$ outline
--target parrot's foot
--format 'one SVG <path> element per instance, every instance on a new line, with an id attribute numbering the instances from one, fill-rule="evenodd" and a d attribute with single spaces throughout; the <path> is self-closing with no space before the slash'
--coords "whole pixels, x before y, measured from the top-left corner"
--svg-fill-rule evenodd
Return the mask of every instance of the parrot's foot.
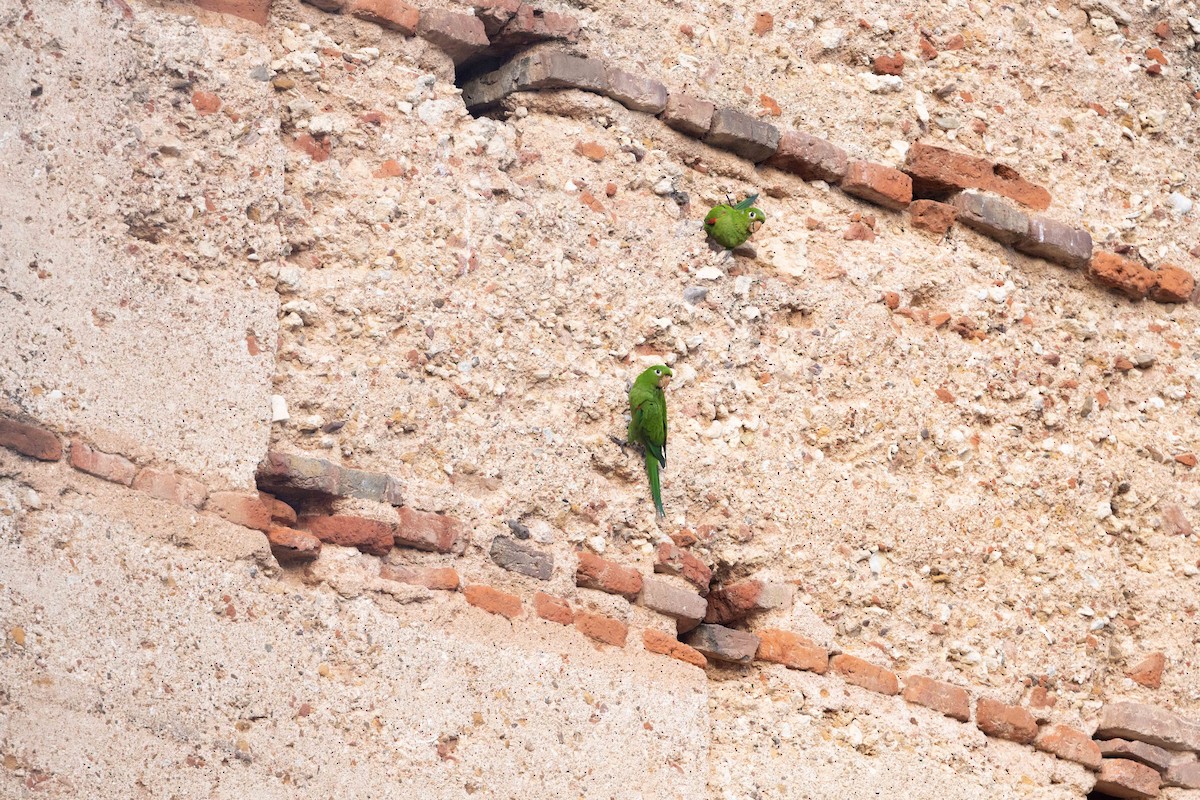
<path id="1" fill-rule="evenodd" d="M 621 449 L 623 453 L 627 453 L 627 449 L 630 445 L 627 441 L 623 440 L 618 437 L 610 435 L 609 437 L 611 441 L 615 444 Z"/>

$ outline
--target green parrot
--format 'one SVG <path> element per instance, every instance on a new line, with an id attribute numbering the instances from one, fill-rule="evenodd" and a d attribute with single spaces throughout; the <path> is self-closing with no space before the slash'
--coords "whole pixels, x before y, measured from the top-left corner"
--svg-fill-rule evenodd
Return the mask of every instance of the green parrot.
<path id="1" fill-rule="evenodd" d="M 704 228 L 708 236 L 727 249 L 733 249 L 744 243 L 765 221 L 765 214 L 753 205 L 759 194 L 752 194 L 735 205 L 718 204 L 705 215 Z"/>
<path id="2" fill-rule="evenodd" d="M 661 496 L 659 469 L 666 466 L 667 416 L 664 390 L 673 376 L 673 371 L 665 365 L 655 365 L 643 371 L 634 382 L 629 392 L 629 399 L 631 419 L 628 431 L 628 442 L 642 445 L 645 451 L 645 465 L 656 513 L 659 518 L 665 517 Z"/>

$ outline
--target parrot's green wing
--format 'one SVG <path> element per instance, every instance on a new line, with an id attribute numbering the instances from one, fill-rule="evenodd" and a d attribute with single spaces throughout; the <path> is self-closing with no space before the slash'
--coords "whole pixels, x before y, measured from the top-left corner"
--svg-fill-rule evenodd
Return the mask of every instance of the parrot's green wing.
<path id="1" fill-rule="evenodd" d="M 654 397 L 650 397 L 635 409 L 633 415 L 633 426 L 639 434 L 639 440 L 662 467 L 666 467 L 666 414 L 665 403 Z"/>
<path id="2" fill-rule="evenodd" d="M 747 210 L 754 206 L 754 204 L 759 196 L 759 193 L 750 195 L 740 202 L 736 204 L 733 208 L 737 210 Z"/>

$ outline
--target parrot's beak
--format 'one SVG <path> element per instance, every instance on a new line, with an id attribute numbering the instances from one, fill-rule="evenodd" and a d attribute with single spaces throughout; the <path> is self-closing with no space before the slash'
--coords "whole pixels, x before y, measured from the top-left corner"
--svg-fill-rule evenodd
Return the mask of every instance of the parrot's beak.
<path id="1" fill-rule="evenodd" d="M 760 220 L 755 220 L 750 223 L 749 230 L 750 228 L 751 233 L 755 233 L 764 223 Z"/>
<path id="2" fill-rule="evenodd" d="M 665 390 L 668 386 L 672 380 L 672 376 L 664 374 L 660 379 L 659 383 L 661 388 Z"/>

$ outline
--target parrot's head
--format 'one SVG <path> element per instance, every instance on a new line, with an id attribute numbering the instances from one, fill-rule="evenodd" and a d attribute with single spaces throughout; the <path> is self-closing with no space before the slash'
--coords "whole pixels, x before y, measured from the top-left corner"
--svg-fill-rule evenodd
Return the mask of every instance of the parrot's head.
<path id="1" fill-rule="evenodd" d="M 665 389 L 668 385 L 673 376 L 673 371 L 668 367 L 664 365 L 657 365 L 649 368 L 642 373 L 639 377 L 639 381 L 644 381 L 660 389 Z"/>
<path id="2" fill-rule="evenodd" d="M 756 207 L 752 207 L 747 211 L 747 216 L 749 223 L 749 229 L 751 233 L 756 232 L 765 222 L 765 215 L 763 211 Z"/>

